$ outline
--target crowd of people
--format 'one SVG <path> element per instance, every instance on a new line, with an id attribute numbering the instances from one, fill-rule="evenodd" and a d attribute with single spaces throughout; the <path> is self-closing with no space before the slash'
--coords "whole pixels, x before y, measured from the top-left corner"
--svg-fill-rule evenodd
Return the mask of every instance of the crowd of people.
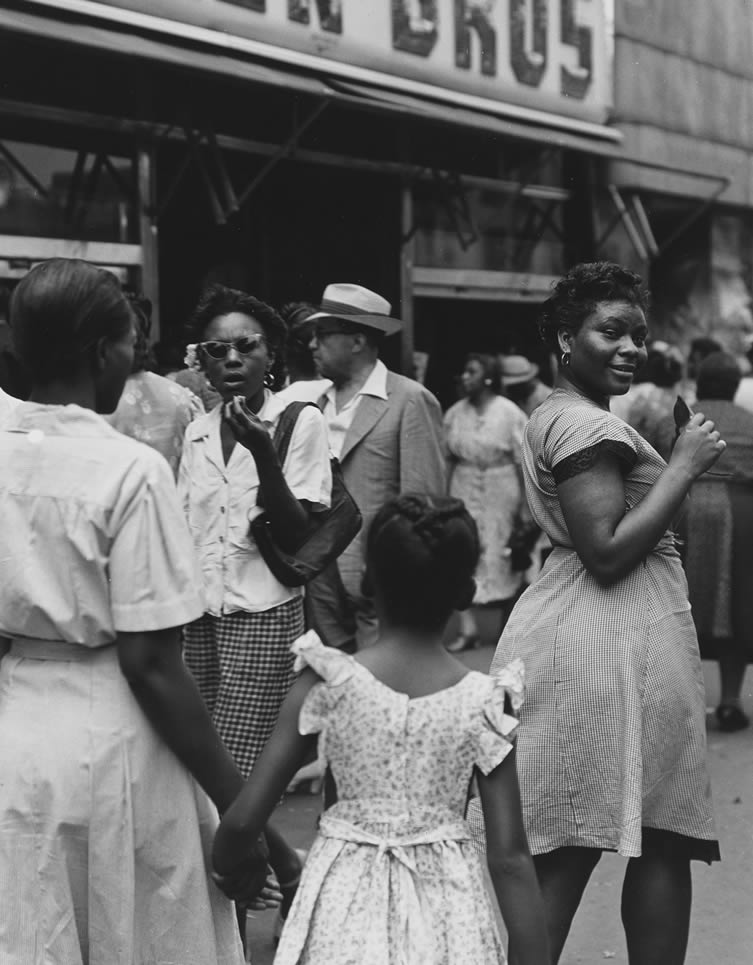
<path id="1" fill-rule="evenodd" d="M 15 353 L 31 386 L 27 401 L 0 392 L 0 863 L 0 960 L 21 965 L 41 959 L 73 965 L 239 965 L 244 959 L 246 909 L 277 906 L 280 965 L 415 962 L 438 965 L 505 962 L 491 892 L 507 926 L 510 965 L 557 963 L 589 879 L 604 850 L 627 857 L 621 907 L 631 965 L 683 965 L 691 912 L 691 862 L 720 860 L 706 765 L 705 705 L 698 644 L 721 665 L 722 699 L 716 715 L 722 731 L 748 726 L 739 697 L 749 649 L 753 463 L 753 415 L 744 408 L 739 365 L 713 343 L 701 346 L 686 419 L 672 412 L 683 374 L 674 349 L 649 340 L 646 292 L 639 276 L 613 263 L 578 264 L 558 283 L 541 311 L 540 333 L 557 364 L 553 387 L 525 356 L 472 353 L 459 374 L 459 400 L 445 412 L 424 385 L 389 370 L 380 358 L 384 341 L 402 328 L 385 298 L 357 284 L 330 284 L 318 304 L 291 303 L 278 310 L 250 294 L 215 284 L 204 291 L 187 326 L 186 368 L 166 378 L 152 371 L 149 302 L 124 293 L 114 276 L 83 261 L 56 259 L 33 268 L 13 292 L 9 315 Z M 287 585 L 252 532 L 262 512 L 276 543 L 290 555 L 329 514 L 335 471 L 358 506 L 363 526 L 345 550 L 303 585 Z M 324 810 L 308 856 L 290 846 L 271 817 L 287 786 L 307 767 L 323 779 Z M 470 671 L 452 655 L 479 642 L 481 611 L 498 611 L 501 635 L 489 675 Z M 302 405 L 282 451 L 277 430 L 289 404 Z M 712 552 L 719 579 L 707 579 Z"/>

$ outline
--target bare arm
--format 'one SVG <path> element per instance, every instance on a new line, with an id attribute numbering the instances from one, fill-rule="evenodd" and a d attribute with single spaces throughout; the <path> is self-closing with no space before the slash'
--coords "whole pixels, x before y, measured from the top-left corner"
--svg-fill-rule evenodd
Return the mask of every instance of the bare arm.
<path id="1" fill-rule="evenodd" d="M 523 825 L 514 750 L 487 776 L 478 773 L 478 784 L 486 827 L 487 859 L 490 874 L 502 915 L 509 934 L 510 954 L 510 965 L 549 965 L 550 957 L 545 909 Z"/>
<path id="2" fill-rule="evenodd" d="M 117 643 L 120 667 L 135 697 L 145 714 L 160 736 L 191 773 L 222 813 L 228 808 L 243 786 L 243 779 L 216 732 L 195 683 L 183 661 L 179 631 L 174 628 L 146 633 L 119 633 Z"/>
<path id="3" fill-rule="evenodd" d="M 317 735 L 301 735 L 297 729 L 301 706 L 310 689 L 320 679 L 311 669 L 306 669 L 294 683 L 283 704 L 273 733 L 265 746 L 240 794 L 224 816 L 216 835 L 213 850 L 213 863 L 216 871 L 223 875 L 232 874 L 263 830 L 267 820 L 293 776 L 315 744 Z"/>
<path id="4" fill-rule="evenodd" d="M 614 455 L 604 450 L 590 469 L 559 483 L 558 494 L 565 521 L 575 549 L 587 570 L 603 585 L 608 586 L 622 579 L 650 553 L 659 541 L 680 508 L 694 480 L 709 468 L 718 458 L 725 446 L 711 422 L 705 421 L 702 414 L 695 414 L 680 436 L 667 468 L 642 501 L 628 512 L 625 506 L 624 482 L 619 463 Z"/>

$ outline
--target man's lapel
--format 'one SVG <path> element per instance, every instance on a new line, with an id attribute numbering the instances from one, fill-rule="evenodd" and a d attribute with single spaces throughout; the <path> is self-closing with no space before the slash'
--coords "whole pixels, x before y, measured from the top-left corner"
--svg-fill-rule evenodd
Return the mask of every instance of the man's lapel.
<path id="1" fill-rule="evenodd" d="M 347 431 L 339 460 L 342 464 L 352 450 L 386 413 L 389 407 L 388 401 L 375 396 L 363 395 L 358 403 L 353 420 Z"/>

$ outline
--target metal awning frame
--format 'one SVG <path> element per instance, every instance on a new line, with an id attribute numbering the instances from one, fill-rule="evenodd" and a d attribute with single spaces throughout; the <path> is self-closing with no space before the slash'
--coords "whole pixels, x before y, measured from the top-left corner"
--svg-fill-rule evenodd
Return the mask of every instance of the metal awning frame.
<path id="1" fill-rule="evenodd" d="M 619 161 L 654 170 L 670 172 L 680 176 L 713 182 L 714 186 L 709 195 L 701 200 L 661 244 L 657 242 L 639 191 L 634 190 L 629 193 L 626 201 L 620 188 L 610 182 L 606 188 L 615 209 L 615 215 L 596 243 L 597 252 L 618 226 L 622 224 L 640 260 L 647 261 L 661 257 L 690 227 L 710 209 L 731 183 L 731 178 L 724 175 L 678 168 L 672 165 L 626 157 Z"/>

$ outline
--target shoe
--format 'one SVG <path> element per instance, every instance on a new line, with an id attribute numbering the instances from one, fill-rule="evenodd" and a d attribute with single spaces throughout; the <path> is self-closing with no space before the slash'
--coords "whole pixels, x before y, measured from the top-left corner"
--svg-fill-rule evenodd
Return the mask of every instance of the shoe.
<path id="1" fill-rule="evenodd" d="M 445 649 L 451 653 L 458 653 L 470 649 L 475 649 L 481 645 L 480 636 L 476 633 L 466 634 L 460 633 L 455 639 L 446 645 Z"/>
<path id="2" fill-rule="evenodd" d="M 722 704 L 717 708 L 715 713 L 720 731 L 727 732 L 735 732 L 746 728 L 750 725 L 750 720 L 746 714 L 737 706 L 732 704 Z"/>

